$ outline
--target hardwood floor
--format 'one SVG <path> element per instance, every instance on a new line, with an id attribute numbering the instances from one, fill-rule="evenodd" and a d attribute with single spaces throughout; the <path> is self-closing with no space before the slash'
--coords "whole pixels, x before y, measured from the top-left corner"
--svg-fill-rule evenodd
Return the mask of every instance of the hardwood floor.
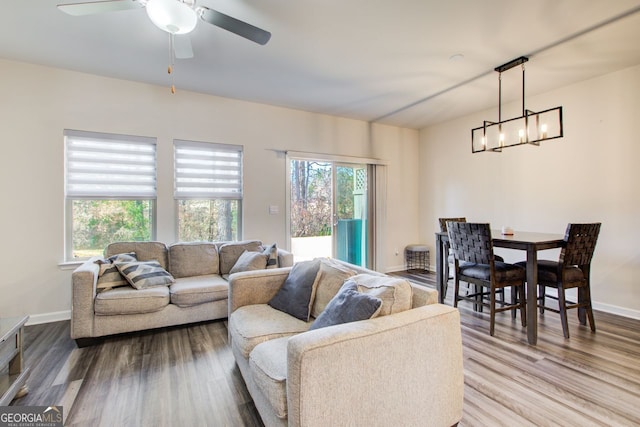
<path id="1" fill-rule="evenodd" d="M 93 346 L 79 349 L 69 337 L 69 321 L 27 327 L 25 335 L 25 362 L 32 369 L 29 381 L 30 394 L 14 401 L 14 405 L 63 405 L 66 425 L 85 426 L 113 425 L 122 426 L 258 426 L 262 425 L 228 347 L 225 320 L 110 337 Z M 462 330 L 465 378 L 465 399 L 462 426 L 640 426 L 640 321 L 599 312 L 595 314 L 597 330 L 596 334 L 578 324 L 576 313 L 570 312 L 570 340 L 564 340 L 558 314 L 548 312 L 539 318 L 539 345 L 529 346 L 519 319 L 513 320 L 508 312 L 497 315 L 495 337 L 488 336 L 488 313 L 474 313 L 468 303 L 461 303 Z M 397 273 L 426 286 L 435 287 L 435 275 Z M 451 286 L 446 303 L 451 303 Z"/>
<path id="2" fill-rule="evenodd" d="M 79 349 L 69 337 L 69 321 L 25 327 L 25 363 L 32 369 L 28 384 L 31 390 L 25 397 L 15 400 L 12 405 L 62 405 L 66 426 L 263 426 L 262 422 L 248 393 L 227 343 L 226 321 L 217 321 L 109 337 L 92 346 Z"/>

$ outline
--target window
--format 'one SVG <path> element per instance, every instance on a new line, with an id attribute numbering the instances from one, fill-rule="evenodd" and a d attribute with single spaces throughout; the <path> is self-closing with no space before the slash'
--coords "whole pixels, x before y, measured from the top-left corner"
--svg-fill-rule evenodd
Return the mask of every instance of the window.
<path id="1" fill-rule="evenodd" d="M 174 140 L 174 196 L 177 205 L 178 241 L 208 241 L 239 240 L 241 236 L 242 180 L 242 147 L 230 145 Z"/>
<path id="2" fill-rule="evenodd" d="M 65 130 L 65 206 L 66 228 L 65 255 L 66 261 L 82 260 L 95 255 L 101 255 L 106 245 L 114 241 L 138 241 L 153 240 L 155 235 L 156 163 L 156 138 L 151 138 Z"/>

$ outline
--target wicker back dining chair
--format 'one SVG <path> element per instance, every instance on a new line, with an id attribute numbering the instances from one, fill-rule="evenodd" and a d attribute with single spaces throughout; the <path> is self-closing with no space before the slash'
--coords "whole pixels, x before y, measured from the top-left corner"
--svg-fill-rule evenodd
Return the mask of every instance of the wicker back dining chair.
<path id="1" fill-rule="evenodd" d="M 448 241 L 444 245 L 444 253 L 446 256 L 446 262 L 444 268 L 444 277 L 447 279 L 443 281 L 443 293 L 445 298 L 448 288 L 448 281 L 453 278 L 450 274 L 450 268 L 454 262 L 454 258 L 453 254 L 450 249 L 450 245 Z M 467 222 L 466 217 L 456 217 L 452 218 L 438 218 L 441 232 L 448 232 L 447 225 L 448 222 Z M 504 262 L 504 259 L 498 255 L 495 255 L 496 261 Z M 500 291 L 500 301 L 503 302 L 504 292 Z M 482 306 L 477 306 L 475 307 L 478 311 L 482 311 Z M 476 294 L 479 290 L 476 288 Z"/>
<path id="2" fill-rule="evenodd" d="M 494 336 L 495 326 L 495 313 L 510 310 L 520 310 L 521 321 L 522 327 L 526 326 L 525 275 L 525 268 L 495 260 L 494 256 L 490 224 L 480 223 L 448 222 L 447 226 L 450 245 L 454 255 L 455 281 L 454 308 L 460 300 L 468 300 L 477 305 L 489 306 L 490 312 L 490 335 Z M 510 286 L 513 297 L 511 303 L 500 302 L 501 307 L 496 307 L 496 293 Z M 460 295 L 460 281 L 471 283 L 479 286 L 478 291 L 464 295 Z M 489 297 L 488 303 L 484 299 L 485 295 Z"/>
<path id="3" fill-rule="evenodd" d="M 453 254 L 451 253 L 450 246 L 448 241 L 444 243 L 444 249 L 443 254 L 446 258 L 446 262 L 444 268 L 444 277 L 447 279 L 443 281 L 443 293 L 445 298 L 448 288 L 448 281 L 452 278 L 450 275 L 450 267 L 454 262 Z M 466 222 L 466 217 L 458 217 L 456 218 L 439 218 L 440 231 L 446 233 L 447 231 L 447 222 Z"/>
<path id="4" fill-rule="evenodd" d="M 591 263 L 602 223 L 590 223 L 582 224 L 570 223 L 567 227 L 564 239 L 565 243 L 560 253 L 558 261 L 538 260 L 538 282 L 539 288 L 538 305 L 541 313 L 547 310 L 560 314 L 564 337 L 569 338 L 567 314 L 568 309 L 578 308 L 578 316 L 581 325 L 586 325 L 587 317 L 592 331 L 596 330 L 593 314 L 590 290 L 590 275 Z M 578 302 L 566 300 L 565 290 L 578 287 Z M 558 309 L 553 308 L 546 305 L 546 298 L 558 299 Z M 545 294 L 547 287 L 557 288 L 557 296 Z M 527 265 L 525 263 L 519 263 L 519 265 Z"/>

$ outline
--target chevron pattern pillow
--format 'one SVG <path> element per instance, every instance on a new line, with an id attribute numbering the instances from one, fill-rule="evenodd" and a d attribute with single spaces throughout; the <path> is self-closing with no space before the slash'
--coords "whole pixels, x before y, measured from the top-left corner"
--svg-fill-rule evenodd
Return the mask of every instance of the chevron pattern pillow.
<path id="1" fill-rule="evenodd" d="M 126 279 L 130 285 L 137 289 L 143 289 L 158 286 L 168 286 L 176 282 L 173 276 L 168 272 L 156 261 L 145 261 L 143 262 L 126 262 L 116 263 L 116 266 L 120 272 Z"/>

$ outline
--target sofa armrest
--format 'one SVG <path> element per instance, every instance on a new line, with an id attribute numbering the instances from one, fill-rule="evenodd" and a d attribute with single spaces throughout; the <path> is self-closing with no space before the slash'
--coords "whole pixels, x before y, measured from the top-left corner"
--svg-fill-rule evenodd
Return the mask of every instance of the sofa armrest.
<path id="1" fill-rule="evenodd" d="M 424 286 L 411 283 L 413 293 L 412 298 L 412 308 L 418 307 L 431 304 L 438 304 L 438 291 L 434 289 L 428 288 Z"/>
<path id="2" fill-rule="evenodd" d="M 100 266 L 94 261 L 100 257 L 94 257 L 85 262 L 73 271 L 72 276 L 72 293 L 71 338 L 73 339 L 91 337 L 93 336 L 94 301 L 96 296 L 96 288 L 98 275 Z"/>
<path id="3" fill-rule="evenodd" d="M 278 263 L 279 267 L 289 267 L 293 266 L 294 262 L 294 257 L 292 253 L 280 248 L 278 248 Z"/>
<path id="4" fill-rule="evenodd" d="M 249 271 L 232 274 L 229 279 L 228 313 L 229 315 L 242 306 L 257 304 L 264 304 L 268 303 L 282 286 L 288 276 L 291 267 Z"/>
<path id="5" fill-rule="evenodd" d="M 451 426 L 461 421 L 464 385 L 460 320 L 459 312 L 454 308 L 439 304 L 431 304 L 392 315 L 310 331 L 289 338 L 287 351 L 288 369 L 286 386 L 289 426 L 364 425 L 414 425 Z"/>

